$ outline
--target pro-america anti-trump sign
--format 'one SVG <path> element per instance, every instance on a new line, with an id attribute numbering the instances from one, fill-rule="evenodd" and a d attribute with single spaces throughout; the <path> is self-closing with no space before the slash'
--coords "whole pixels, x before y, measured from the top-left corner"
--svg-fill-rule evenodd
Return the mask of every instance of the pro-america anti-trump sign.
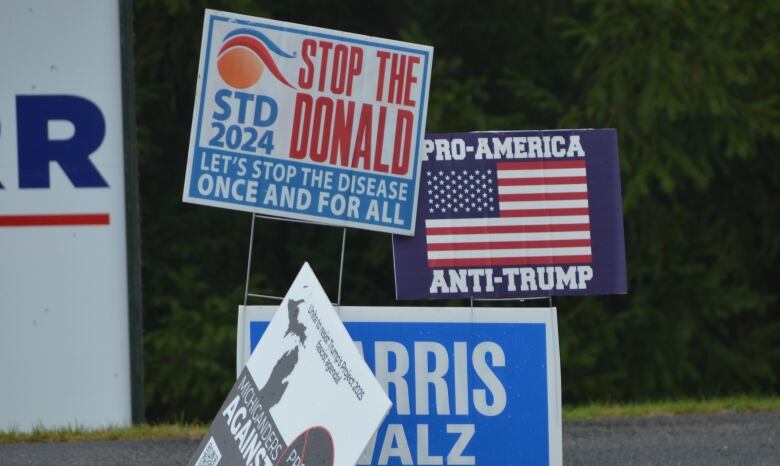
<path id="1" fill-rule="evenodd" d="M 494 132 L 428 135 L 425 141 L 416 235 L 410 238 L 394 236 L 393 243 L 397 298 L 402 299 L 470 297 L 481 298 L 625 293 L 627 289 L 617 139 L 615 130 L 542 131 Z"/>
<path id="2" fill-rule="evenodd" d="M 207 10 L 204 25 L 199 72 L 183 201 L 276 216 L 409 235 L 413 234 L 421 150 L 424 133 L 433 48 L 431 47 L 258 18 Z"/>

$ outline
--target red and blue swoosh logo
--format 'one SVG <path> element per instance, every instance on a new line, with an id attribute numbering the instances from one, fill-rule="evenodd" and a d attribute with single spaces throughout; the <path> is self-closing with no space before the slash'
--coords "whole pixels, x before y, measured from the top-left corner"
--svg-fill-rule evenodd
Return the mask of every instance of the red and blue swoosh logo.
<path id="1" fill-rule="evenodd" d="M 294 58 L 297 54 L 285 52 L 265 35 L 261 32 L 250 28 L 239 28 L 227 33 L 218 54 L 217 63 L 218 72 L 225 83 L 234 88 L 245 89 L 258 82 L 266 69 L 277 79 L 286 86 L 295 89 L 282 74 L 273 56 L 284 58 Z"/>

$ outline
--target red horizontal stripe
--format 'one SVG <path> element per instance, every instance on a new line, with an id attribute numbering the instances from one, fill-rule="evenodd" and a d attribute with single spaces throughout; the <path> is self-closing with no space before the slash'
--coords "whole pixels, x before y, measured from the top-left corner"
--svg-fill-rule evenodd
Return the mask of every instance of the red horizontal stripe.
<path id="1" fill-rule="evenodd" d="M 591 246 L 591 239 L 571 239 L 569 240 L 549 240 L 527 241 L 502 241 L 484 242 L 462 243 L 434 243 L 426 245 L 429 251 L 469 250 L 484 250 L 507 249 L 532 249 L 545 248 L 568 247 L 587 247 Z"/>
<path id="2" fill-rule="evenodd" d="M 549 217 L 556 216 L 583 215 L 589 215 L 589 208 L 560 208 L 558 209 L 536 209 L 514 210 L 501 210 L 501 217 L 530 217 L 545 216 Z"/>
<path id="3" fill-rule="evenodd" d="M 578 256 L 532 257 L 487 258 L 471 259 L 442 259 L 428 260 L 428 264 L 429 268 L 442 267 L 462 267 L 485 266 L 516 266 L 539 265 L 576 264 L 586 264 L 592 262 L 592 255 L 581 255 Z"/>
<path id="4" fill-rule="evenodd" d="M 586 165 L 584 160 L 565 160 L 561 161 L 551 160 L 549 161 L 542 161 L 526 162 L 522 161 L 512 162 L 500 162 L 496 164 L 497 170 L 509 170 L 532 169 L 554 169 L 577 168 L 585 168 Z"/>
<path id="5" fill-rule="evenodd" d="M 566 200 L 587 200 L 589 195 L 585 192 L 573 192 L 571 193 L 542 193 L 520 194 L 499 194 L 499 201 L 543 201 Z"/>
<path id="6" fill-rule="evenodd" d="M 586 184 L 586 177 L 570 176 L 568 177 L 555 177 L 533 178 L 498 178 L 498 186 L 517 186 L 540 185 L 578 184 Z"/>
<path id="7" fill-rule="evenodd" d="M 562 224 L 558 225 L 555 224 L 551 225 L 518 225 L 496 226 L 470 226 L 448 227 L 434 227 L 426 228 L 426 235 L 476 234 L 499 233 L 521 233 L 544 232 L 556 232 L 585 231 L 589 231 L 589 224 Z"/>
<path id="8" fill-rule="evenodd" d="M 96 214 L 49 214 L 27 215 L 0 215 L 0 227 L 18 227 L 41 226 L 70 226 L 93 225 L 108 225 L 110 222 L 110 217 L 108 213 L 98 213 Z"/>

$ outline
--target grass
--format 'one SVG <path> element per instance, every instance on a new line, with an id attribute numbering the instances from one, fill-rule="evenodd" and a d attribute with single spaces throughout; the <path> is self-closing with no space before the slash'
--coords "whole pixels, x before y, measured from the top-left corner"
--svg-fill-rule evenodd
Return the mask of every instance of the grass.
<path id="1" fill-rule="evenodd" d="M 651 416 L 665 416 L 681 414 L 708 414 L 728 412 L 780 411 L 780 397 L 763 397 L 738 396 L 706 400 L 683 400 L 617 404 L 619 403 L 595 403 L 578 406 L 563 406 L 563 419 L 568 420 L 586 420 Z"/>
<path id="2" fill-rule="evenodd" d="M 595 403 L 578 406 L 564 406 L 563 414 L 564 420 L 586 420 L 651 416 L 667 416 L 681 414 L 710 414 L 724 412 L 780 411 L 780 397 L 761 397 L 739 396 L 734 397 L 705 400 L 684 400 L 620 404 L 616 403 Z M 208 428 L 203 424 L 166 424 L 152 425 L 144 424 L 128 427 L 112 427 L 101 429 L 89 429 L 81 427 L 71 427 L 56 429 L 35 428 L 30 433 L 13 430 L 0 432 L 0 444 L 28 442 L 61 442 L 123 440 L 153 440 L 191 438 L 201 438 Z"/>
<path id="3" fill-rule="evenodd" d="M 127 440 L 153 440 L 191 438 L 201 438 L 205 433 L 208 427 L 203 424 L 162 424 L 156 425 L 143 424 L 127 427 L 109 427 L 101 429 L 90 429 L 82 427 L 68 427 L 56 429 L 48 429 L 36 426 L 31 432 L 21 432 L 17 430 L 0 431 L 0 444 L 31 442 L 65 442 L 88 441 Z"/>

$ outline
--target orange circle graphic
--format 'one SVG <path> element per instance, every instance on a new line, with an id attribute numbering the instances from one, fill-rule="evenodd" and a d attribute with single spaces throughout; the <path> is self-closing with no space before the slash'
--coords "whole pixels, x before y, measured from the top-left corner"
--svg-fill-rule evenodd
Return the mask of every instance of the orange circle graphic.
<path id="1" fill-rule="evenodd" d="M 220 75 L 225 82 L 232 87 L 240 89 L 245 89 L 256 83 L 260 78 L 265 67 L 260 59 L 255 53 L 246 48 L 238 46 L 227 50 L 218 60 L 218 70 Z"/>

